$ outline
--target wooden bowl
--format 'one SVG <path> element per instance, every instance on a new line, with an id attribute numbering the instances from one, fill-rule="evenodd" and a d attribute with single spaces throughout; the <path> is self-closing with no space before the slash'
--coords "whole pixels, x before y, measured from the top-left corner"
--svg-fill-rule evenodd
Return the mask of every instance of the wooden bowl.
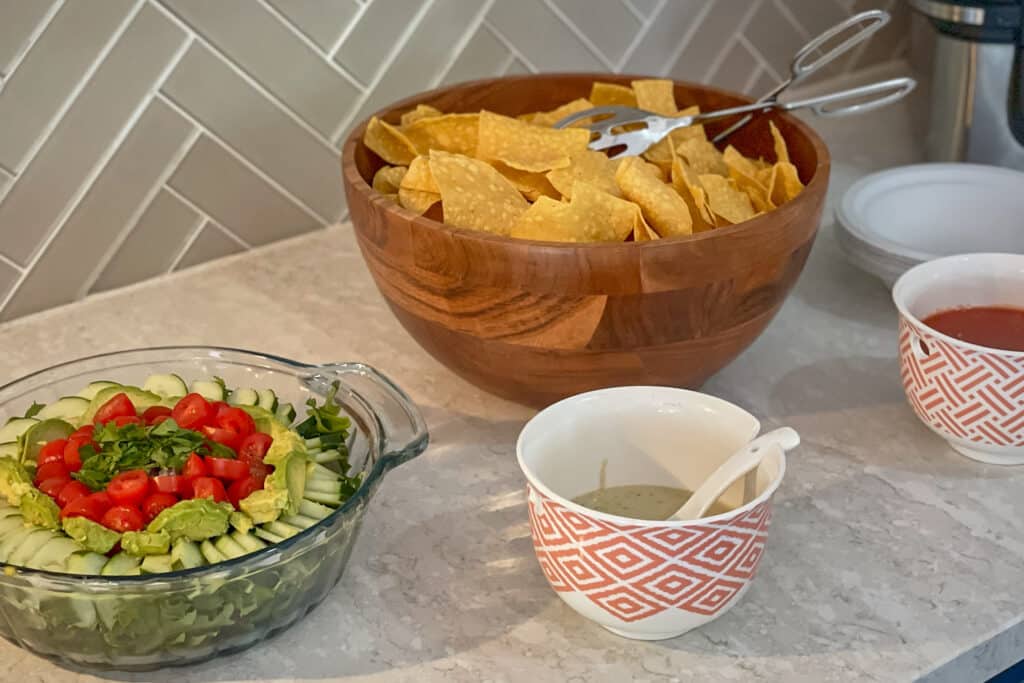
<path id="1" fill-rule="evenodd" d="M 823 207 L 829 172 L 829 155 L 823 142 L 807 125 L 789 115 L 762 114 L 728 140 L 744 154 L 775 159 L 767 121 L 774 120 L 788 142 L 790 156 L 806 186 L 797 198 L 766 214 L 743 223 L 695 235 L 641 243 L 565 244 L 512 239 L 448 226 L 409 211 L 371 189 L 369 182 L 383 162 L 362 143 L 365 124 L 354 129 L 345 144 L 342 157 L 343 181 L 351 218 L 361 251 L 379 289 L 402 325 L 429 353 L 465 379 L 497 395 L 538 408 L 575 393 L 611 386 L 646 384 L 696 388 L 748 347 L 771 321 L 800 274 L 812 246 Z M 378 114 L 384 121 L 397 122 L 401 113 L 423 102 L 446 112 L 473 112 L 486 109 L 510 116 L 554 108 L 574 98 L 587 96 L 595 79 L 626 84 L 639 77 L 602 74 L 545 74 L 470 82 L 413 96 Z M 674 90 L 680 106 L 698 103 L 704 111 L 750 102 L 749 98 L 701 85 L 677 82 Z M 722 126 L 708 125 L 709 136 Z"/>

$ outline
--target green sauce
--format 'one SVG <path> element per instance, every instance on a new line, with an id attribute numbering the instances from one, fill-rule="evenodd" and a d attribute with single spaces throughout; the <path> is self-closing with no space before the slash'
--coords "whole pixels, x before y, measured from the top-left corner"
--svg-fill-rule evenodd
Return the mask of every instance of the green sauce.
<path id="1" fill-rule="evenodd" d="M 692 491 L 680 488 L 652 485 L 622 485 L 624 486 L 603 487 L 591 492 L 583 494 L 573 499 L 573 502 L 597 511 L 624 517 L 645 520 L 665 520 L 680 508 L 692 495 Z M 704 515 L 711 516 L 729 512 L 731 508 L 717 500 Z"/>

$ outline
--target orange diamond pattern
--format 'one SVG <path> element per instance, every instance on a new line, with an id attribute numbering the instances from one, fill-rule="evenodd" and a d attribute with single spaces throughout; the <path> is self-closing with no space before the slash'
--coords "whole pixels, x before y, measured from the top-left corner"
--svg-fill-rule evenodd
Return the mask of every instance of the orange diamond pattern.
<path id="1" fill-rule="evenodd" d="M 622 621 L 634 622 L 674 608 L 712 617 L 729 603 L 754 576 L 764 550 L 767 530 L 771 515 L 770 502 L 719 522 L 681 527 L 655 527 L 605 522 L 567 508 L 533 489 L 529 510 L 535 550 L 542 569 L 552 587 L 559 592 L 579 591 L 596 605 Z"/>

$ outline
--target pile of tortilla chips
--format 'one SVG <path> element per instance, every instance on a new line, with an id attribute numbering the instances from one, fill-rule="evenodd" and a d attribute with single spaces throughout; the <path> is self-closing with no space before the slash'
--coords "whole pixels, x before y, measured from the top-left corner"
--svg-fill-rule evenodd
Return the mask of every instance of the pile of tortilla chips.
<path id="1" fill-rule="evenodd" d="M 691 234 L 738 223 L 771 210 L 799 194 L 803 187 L 780 132 L 772 123 L 775 163 L 745 157 L 730 145 L 721 152 L 707 138 L 701 125 L 678 129 L 640 156 L 611 160 L 603 153 L 588 149 L 591 133 L 582 127 L 552 128 L 553 124 L 572 113 L 607 104 L 632 106 L 671 116 L 695 114 L 698 108 L 677 109 L 671 80 L 639 80 L 630 87 L 595 81 L 589 99 L 577 99 L 551 111 L 526 114 L 515 119 L 490 112 L 446 114 L 423 104 L 403 114 L 399 126 L 371 118 L 363 143 L 390 165 L 382 167 L 373 178 L 372 187 L 420 215 L 430 212 L 447 224 L 518 238 L 562 242 L 599 242 L 644 241 Z"/>

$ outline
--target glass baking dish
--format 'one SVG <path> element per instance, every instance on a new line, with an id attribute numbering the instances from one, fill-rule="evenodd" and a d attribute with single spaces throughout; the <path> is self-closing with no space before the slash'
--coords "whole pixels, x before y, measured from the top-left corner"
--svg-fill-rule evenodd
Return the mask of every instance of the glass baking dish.
<path id="1" fill-rule="evenodd" d="M 65 574 L 8 566 L 0 574 L 0 635 L 40 655 L 80 667 L 95 669 L 144 670 L 203 661 L 219 654 L 242 650 L 290 626 L 323 600 L 343 574 L 369 501 L 390 469 L 422 453 L 428 444 L 427 426 L 411 400 L 387 378 L 369 366 L 356 363 L 313 365 L 249 351 L 212 347 L 161 347 L 104 354 L 56 365 L 0 387 L 0 422 L 23 413 L 33 401 L 48 402 L 79 392 L 89 381 L 104 380 L 140 385 L 150 373 L 175 373 L 188 380 L 219 376 L 230 386 L 271 387 L 283 401 L 292 402 L 301 417 L 307 398 L 321 399 L 334 381 L 341 381 L 337 399 L 353 423 L 350 460 L 353 471 L 366 472 L 361 488 L 332 515 L 286 541 L 251 554 L 212 566 L 149 576 L 101 577 Z"/>

